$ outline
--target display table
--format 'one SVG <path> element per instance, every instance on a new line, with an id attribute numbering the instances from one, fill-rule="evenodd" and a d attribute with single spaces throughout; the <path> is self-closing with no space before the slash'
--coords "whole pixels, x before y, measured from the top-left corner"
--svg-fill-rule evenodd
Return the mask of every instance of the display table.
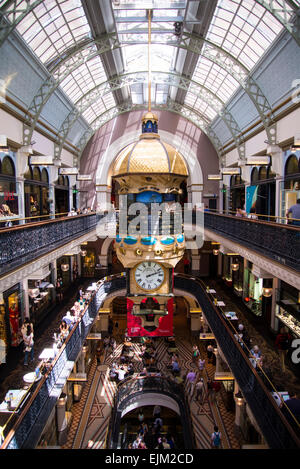
<path id="1" fill-rule="evenodd" d="M 168 352 L 169 354 L 176 353 L 178 352 L 178 348 L 174 347 L 170 347 L 172 348 L 168 348 Z"/>
<path id="2" fill-rule="evenodd" d="M 235 312 L 226 312 L 224 313 L 227 319 L 232 320 L 238 320 L 238 317 L 237 317 Z"/>
<path id="3" fill-rule="evenodd" d="M 13 412 L 20 404 L 22 400 L 27 393 L 29 391 L 21 389 L 14 390 L 14 389 L 8 391 L 5 397 L 5 399 L 0 405 L 0 412 Z M 8 402 L 10 399 L 10 407 L 9 409 Z"/>
<path id="4" fill-rule="evenodd" d="M 53 348 L 45 348 L 39 356 L 39 359 L 42 360 L 46 360 L 53 359 L 55 356 L 55 352 Z"/>
<path id="5" fill-rule="evenodd" d="M 38 376 L 37 376 L 35 371 L 33 372 L 28 373 L 23 376 L 23 381 L 26 383 L 31 384 L 35 382 L 40 380 L 41 379 L 42 375 L 40 372 Z"/>
<path id="6" fill-rule="evenodd" d="M 290 398 L 289 393 L 285 391 L 286 392 L 273 392 L 271 393 L 275 400 L 278 406 L 280 406 L 282 402 L 282 398 L 285 401 L 289 399 Z"/>
<path id="7" fill-rule="evenodd" d="M 201 340 L 211 340 L 215 339 L 214 335 L 211 333 L 200 333 L 199 338 Z"/>

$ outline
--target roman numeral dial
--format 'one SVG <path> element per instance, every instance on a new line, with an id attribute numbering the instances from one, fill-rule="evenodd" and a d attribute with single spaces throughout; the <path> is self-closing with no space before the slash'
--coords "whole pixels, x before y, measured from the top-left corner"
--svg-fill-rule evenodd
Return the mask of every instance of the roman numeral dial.
<path id="1" fill-rule="evenodd" d="M 135 269 L 135 281 L 142 289 L 151 291 L 156 289 L 161 286 L 164 281 L 165 276 L 164 274 L 164 270 L 161 265 L 155 262 L 149 261 L 144 261 L 138 265 Z"/>

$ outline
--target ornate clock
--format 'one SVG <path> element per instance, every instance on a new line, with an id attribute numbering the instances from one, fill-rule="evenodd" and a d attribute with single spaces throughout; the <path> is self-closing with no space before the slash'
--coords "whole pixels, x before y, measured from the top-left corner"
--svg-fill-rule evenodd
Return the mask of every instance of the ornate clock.
<path id="1" fill-rule="evenodd" d="M 151 291 L 157 290 L 163 284 L 165 277 L 165 273 L 163 267 L 159 264 L 155 262 L 151 261 L 144 261 L 136 266 L 134 274 L 135 281 L 139 287 L 144 290 Z"/>

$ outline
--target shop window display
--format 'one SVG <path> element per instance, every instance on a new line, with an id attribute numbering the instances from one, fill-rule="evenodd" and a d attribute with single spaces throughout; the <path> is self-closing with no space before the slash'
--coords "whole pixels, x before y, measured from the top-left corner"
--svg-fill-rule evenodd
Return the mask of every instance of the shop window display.
<path id="1" fill-rule="evenodd" d="M 285 166 L 284 179 L 281 183 L 280 193 L 281 195 L 281 199 L 280 201 L 281 205 L 280 209 L 281 213 L 281 217 L 285 218 L 286 211 L 293 205 L 295 204 L 297 199 L 300 198 L 300 160 L 298 154 L 292 154 L 288 156 Z"/>
<path id="2" fill-rule="evenodd" d="M 15 174 L 14 155 L 11 151 L 9 155 L 0 153 L 0 217 L 13 217 L 18 215 L 18 197 L 16 179 Z"/>
<path id="3" fill-rule="evenodd" d="M 3 299 L 1 299 L 0 306 L 0 366 L 2 363 L 6 363 L 7 339 L 7 334 L 5 318 L 5 307 Z"/>
<path id="4" fill-rule="evenodd" d="M 40 215 L 45 215 L 49 214 L 49 181 L 48 172 L 46 168 L 41 169 L 36 166 L 34 167 L 28 167 L 27 171 L 24 176 L 25 178 L 25 183 L 24 187 L 25 195 L 25 217 L 37 217 Z"/>
<path id="5" fill-rule="evenodd" d="M 300 337 L 300 292 L 295 288 L 289 285 L 282 281 L 281 284 L 281 289 L 277 291 L 277 310 L 276 314 L 277 318 L 281 321 L 283 325 L 287 326 L 290 330 L 290 332 L 294 333 L 298 337 Z"/>
<path id="6" fill-rule="evenodd" d="M 60 175 L 56 183 L 55 188 L 55 207 L 56 213 L 62 214 L 66 214 L 68 213 L 70 208 L 69 205 L 69 180 L 68 176 L 64 176 Z"/>
<path id="7" fill-rule="evenodd" d="M 86 256 L 82 257 L 83 266 L 82 273 L 83 277 L 94 277 L 95 273 L 96 257 L 95 252 L 92 250 L 87 250 Z"/>
<path id="8" fill-rule="evenodd" d="M 262 297 L 263 279 L 257 277 L 252 273 L 251 268 L 248 267 L 244 269 L 244 291 L 243 298 L 245 303 L 254 315 L 259 317 L 262 316 Z"/>

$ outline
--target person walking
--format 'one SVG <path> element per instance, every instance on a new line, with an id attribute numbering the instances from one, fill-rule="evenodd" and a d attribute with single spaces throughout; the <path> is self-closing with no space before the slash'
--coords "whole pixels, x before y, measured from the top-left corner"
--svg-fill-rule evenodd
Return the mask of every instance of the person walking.
<path id="1" fill-rule="evenodd" d="M 286 212 L 286 216 L 288 220 L 288 224 L 290 224 L 296 226 L 300 226 L 300 198 L 298 198 L 296 202 L 296 204 L 292 205 Z M 292 220 L 289 221 L 290 217 Z"/>
<path id="2" fill-rule="evenodd" d="M 196 379 L 196 375 L 195 371 L 191 370 L 187 375 L 186 378 L 186 380 L 188 387 L 187 391 L 189 395 L 190 394 L 191 398 L 193 396 Z"/>
<path id="3" fill-rule="evenodd" d="M 201 359 L 201 356 L 198 361 L 198 367 L 200 375 L 202 376 L 204 368 L 205 368 L 205 359 Z"/>
<path id="4" fill-rule="evenodd" d="M 28 325 L 27 328 L 26 332 L 23 337 L 25 349 L 24 350 L 25 354 L 24 359 L 24 365 L 27 366 L 28 366 L 28 358 L 30 353 L 30 358 L 31 362 L 33 361 L 34 357 L 34 347 L 33 332 L 30 325 Z"/>
<path id="5" fill-rule="evenodd" d="M 197 345 L 194 345 L 192 349 L 192 353 L 193 361 L 196 363 L 200 356 L 200 353 Z"/>
<path id="6" fill-rule="evenodd" d="M 211 436 L 211 445 L 212 449 L 219 449 L 221 445 L 221 433 L 216 425 L 215 427 L 214 425 L 214 431 Z"/>
<path id="7" fill-rule="evenodd" d="M 285 362 L 286 357 L 292 338 L 287 329 L 288 328 L 282 327 L 284 328 L 281 328 L 279 333 L 276 338 L 275 343 L 275 347 L 276 345 L 279 355 L 280 361 L 280 365 L 283 372 L 285 372 L 286 371 Z"/>
<path id="8" fill-rule="evenodd" d="M 201 405 L 203 404 L 204 396 L 204 382 L 202 376 L 198 381 L 195 386 L 196 392 L 195 400 L 197 401 L 199 400 Z"/>

